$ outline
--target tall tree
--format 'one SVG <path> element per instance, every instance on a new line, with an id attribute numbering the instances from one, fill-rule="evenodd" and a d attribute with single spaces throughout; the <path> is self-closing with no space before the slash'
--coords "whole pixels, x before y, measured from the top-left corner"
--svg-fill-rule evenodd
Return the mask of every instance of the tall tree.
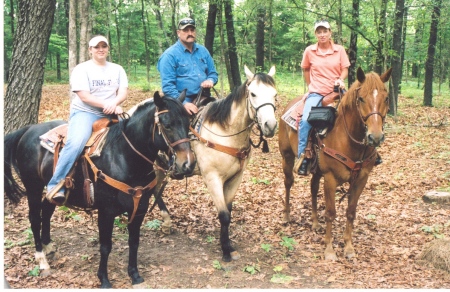
<path id="1" fill-rule="evenodd" d="M 89 59 L 89 54 L 87 49 L 89 40 L 90 33 L 89 28 L 90 27 L 89 22 L 89 9 L 90 5 L 88 0 L 78 0 L 79 17 L 80 23 L 79 21 L 80 26 L 79 41 L 79 58 L 78 62 L 80 63 L 85 61 Z"/>
<path id="2" fill-rule="evenodd" d="M 228 53 L 230 61 L 230 65 L 231 73 L 233 84 L 230 84 L 230 89 L 233 89 L 241 84 L 241 79 L 239 71 L 239 64 L 238 59 L 236 42 L 234 26 L 232 5 L 233 6 L 235 1 L 231 0 L 225 0 L 223 1 L 226 23 L 227 34 L 228 44 Z"/>
<path id="3" fill-rule="evenodd" d="M 348 84 L 353 84 L 356 79 L 357 62 L 358 52 L 357 42 L 358 40 L 358 32 L 354 30 L 351 30 L 350 43 L 348 50 L 349 60 L 351 65 L 350 66 L 348 74 Z M 360 27 L 359 12 L 360 0 L 352 0 L 352 22 L 355 27 Z"/>
<path id="4" fill-rule="evenodd" d="M 205 42 L 205 46 L 209 52 L 212 57 L 214 52 L 213 47 L 215 35 L 215 28 L 217 13 L 217 0 L 209 0 L 209 5 L 207 21 L 206 27 Z"/>
<path id="5" fill-rule="evenodd" d="M 401 75 L 402 69 L 401 65 L 402 45 L 403 27 L 403 23 L 404 17 L 403 17 L 405 5 L 405 0 L 396 0 L 395 16 L 394 23 L 394 27 L 392 41 L 392 45 L 393 55 L 391 59 L 391 65 L 393 69 L 391 81 L 392 85 L 392 89 L 390 92 L 390 106 L 389 113 L 395 116 L 397 112 L 397 104 L 400 84 L 401 82 Z"/>
<path id="6" fill-rule="evenodd" d="M 266 9 L 264 5 L 265 4 L 259 4 L 257 10 L 257 18 L 256 37 L 256 41 L 255 45 L 256 49 L 256 71 L 264 71 L 264 48 L 265 38 L 264 40 L 265 32 L 265 23 Z"/>
<path id="7" fill-rule="evenodd" d="M 381 6 L 380 13 L 378 16 L 379 21 L 378 24 L 378 36 L 376 56 L 374 71 L 380 75 L 383 71 L 384 73 L 385 61 L 385 57 L 386 31 L 386 20 L 387 6 L 388 0 L 381 0 Z"/>
<path id="8" fill-rule="evenodd" d="M 144 0 L 141 0 L 141 17 L 144 33 L 144 41 L 145 53 L 146 73 L 147 81 L 149 84 L 150 80 L 150 71 L 149 50 L 148 45 L 147 28 L 145 14 L 145 7 Z"/>
<path id="9" fill-rule="evenodd" d="M 77 29 L 76 22 L 77 16 L 76 18 L 77 12 L 77 0 L 70 0 L 69 5 L 69 15 L 68 34 L 68 38 L 69 60 L 69 75 L 78 63 L 78 59 L 77 36 Z"/>
<path id="10" fill-rule="evenodd" d="M 38 114 L 44 78 L 44 70 L 49 40 L 53 23 L 54 15 L 56 4 L 56 0 L 42 0 L 38 1 L 18 0 L 18 23 L 14 40 L 13 52 L 9 77 L 9 84 L 5 95 L 4 124 L 6 134 L 25 125 L 37 123 L 38 119 Z"/>
<path id="11" fill-rule="evenodd" d="M 439 20 L 440 22 L 440 12 L 442 4 L 442 0 L 433 0 L 433 10 L 431 18 L 430 34 L 428 46 L 427 58 L 425 64 L 425 76 L 424 93 L 423 106 L 432 106 L 433 83 L 434 65 L 434 60 L 436 48 Z"/>

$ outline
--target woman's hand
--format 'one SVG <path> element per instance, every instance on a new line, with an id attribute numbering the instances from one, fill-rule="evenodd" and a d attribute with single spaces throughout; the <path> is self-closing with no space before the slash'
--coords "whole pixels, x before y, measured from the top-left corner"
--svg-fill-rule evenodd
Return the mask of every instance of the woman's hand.
<path id="1" fill-rule="evenodd" d="M 335 86 L 338 85 L 340 89 L 345 89 L 345 84 L 343 80 L 339 78 L 339 79 L 336 80 L 334 84 Z"/>

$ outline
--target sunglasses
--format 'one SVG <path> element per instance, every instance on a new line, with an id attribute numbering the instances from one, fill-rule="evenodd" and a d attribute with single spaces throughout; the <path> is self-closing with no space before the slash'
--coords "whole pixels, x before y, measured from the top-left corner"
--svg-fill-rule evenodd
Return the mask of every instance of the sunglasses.
<path id="1" fill-rule="evenodd" d="M 179 22 L 179 26 L 182 25 L 186 25 L 188 24 L 195 25 L 195 21 L 191 19 L 186 19 L 188 20 L 182 20 Z"/>

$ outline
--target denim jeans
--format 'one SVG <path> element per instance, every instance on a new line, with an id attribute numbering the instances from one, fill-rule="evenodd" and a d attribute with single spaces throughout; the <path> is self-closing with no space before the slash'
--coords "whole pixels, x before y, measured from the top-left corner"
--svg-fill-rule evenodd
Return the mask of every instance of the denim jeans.
<path id="1" fill-rule="evenodd" d="M 302 117 L 299 122 L 298 135 L 298 159 L 300 156 L 304 152 L 307 145 L 308 138 L 310 131 L 312 127 L 307 120 L 312 106 L 321 106 L 322 104 L 321 100 L 323 97 L 322 95 L 315 93 L 310 93 L 306 99 Z"/>
<path id="2" fill-rule="evenodd" d="M 70 113 L 69 123 L 67 137 L 67 141 L 64 147 L 61 151 L 53 176 L 47 186 L 47 191 L 49 191 L 59 183 L 60 181 L 65 179 L 71 168 L 82 152 L 86 144 L 92 133 L 92 126 L 94 122 L 103 117 L 96 114 L 78 110 L 74 110 L 72 109 Z"/>

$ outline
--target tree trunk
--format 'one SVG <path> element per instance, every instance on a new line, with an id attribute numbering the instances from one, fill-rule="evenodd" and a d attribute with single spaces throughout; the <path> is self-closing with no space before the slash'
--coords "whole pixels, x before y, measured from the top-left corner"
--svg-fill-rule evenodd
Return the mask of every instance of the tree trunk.
<path id="1" fill-rule="evenodd" d="M 145 9 L 144 0 L 141 0 L 141 6 L 142 12 L 141 16 L 144 33 L 144 40 L 145 52 L 146 72 L 147 81 L 149 84 L 150 80 L 150 75 L 149 71 L 150 71 L 149 51 L 148 46 L 147 31 L 147 27 L 145 17 Z"/>
<path id="2" fill-rule="evenodd" d="M 164 25 L 162 20 L 161 13 L 159 9 L 161 6 L 160 0 L 153 0 L 154 8 L 153 9 L 158 25 L 159 28 L 165 41 L 164 48 L 168 48 L 171 44 L 171 40 L 168 37 L 166 31 L 165 33 Z M 163 48 L 163 44 L 161 42 L 159 37 L 158 39 L 159 48 L 159 52 L 158 56 L 162 54 L 164 50 Z"/>
<path id="3" fill-rule="evenodd" d="M 438 31 L 438 27 L 440 18 L 440 11 L 442 4 L 442 0 L 435 0 L 433 4 L 432 20 L 431 21 L 429 42 L 428 47 L 427 58 L 425 64 L 425 74 L 424 95 L 423 106 L 432 106 L 432 100 L 433 88 L 432 88 L 434 69 L 434 59 L 436 47 Z"/>
<path id="4" fill-rule="evenodd" d="M 69 76 L 73 70 L 78 63 L 78 59 L 77 40 L 76 17 L 77 11 L 77 0 L 70 0 L 69 5 L 69 25 L 68 34 L 69 56 Z"/>
<path id="5" fill-rule="evenodd" d="M 256 66 L 255 71 L 258 72 L 263 72 L 264 70 L 264 48 L 265 38 L 264 40 L 265 34 L 264 30 L 265 28 L 265 20 L 266 8 L 261 4 L 262 5 L 257 8 L 257 16 L 256 39 L 255 43 L 256 51 Z"/>
<path id="6" fill-rule="evenodd" d="M 269 18 L 269 31 L 268 36 L 269 34 L 268 45 L 268 56 L 270 67 L 272 64 L 272 46 L 273 28 L 273 9 L 272 11 L 273 5 L 273 0 L 269 0 L 269 10 L 268 14 Z"/>
<path id="7" fill-rule="evenodd" d="M 357 46 L 358 34 L 355 30 L 351 30 L 350 43 L 348 51 L 349 59 L 351 65 L 350 66 L 348 74 L 348 87 L 356 81 L 356 69 L 357 71 L 356 65 L 358 53 Z M 359 10 L 360 0 L 353 0 L 352 5 L 352 22 L 354 25 L 354 27 L 360 27 L 359 16 Z"/>
<path id="8" fill-rule="evenodd" d="M 392 46 L 393 54 L 391 58 L 391 65 L 393 69 L 391 81 L 392 85 L 392 89 L 390 92 L 390 105 L 389 114 L 396 116 L 397 110 L 398 97 L 399 89 L 401 81 L 401 73 L 402 69 L 401 64 L 402 44 L 401 40 L 403 35 L 403 18 L 405 4 L 405 0 L 396 0 L 396 3 L 394 25 L 392 41 Z"/>
<path id="9" fill-rule="evenodd" d="M 215 26 L 217 11 L 217 0 L 210 0 L 209 3 L 208 15 L 206 28 L 205 41 L 205 46 L 209 52 L 212 57 L 213 55 L 213 47 L 215 35 Z"/>
<path id="10" fill-rule="evenodd" d="M 59 50 L 56 54 L 56 59 L 57 75 L 57 80 L 61 81 L 62 77 L 61 79 L 61 56 Z"/>
<path id="11" fill-rule="evenodd" d="M 224 3 L 224 8 L 226 24 L 228 44 L 228 53 L 230 61 L 231 73 L 233 81 L 233 84 L 230 84 L 230 90 L 234 89 L 234 87 L 241 85 L 241 79 L 239 71 L 239 65 L 237 53 L 237 49 L 235 36 L 234 27 L 232 7 L 234 4 L 234 0 L 224 0 L 223 5 Z"/>
<path id="12" fill-rule="evenodd" d="M 223 27 L 223 22 L 222 11 L 223 9 L 222 4 L 217 14 L 217 21 L 219 24 L 219 31 L 221 44 L 221 48 L 222 64 L 225 64 L 228 82 L 229 84 L 233 84 L 233 80 L 231 72 L 231 68 L 229 59 L 228 56 L 227 58 L 228 52 L 225 39 Z M 222 83 L 221 85 L 221 90 L 223 93 L 223 85 Z M 224 79 L 222 78 L 221 78 L 221 84 Z M 223 70 L 221 73 L 222 77 L 223 75 Z"/>
<path id="13" fill-rule="evenodd" d="M 80 24 L 80 29 L 79 52 L 79 63 L 85 62 L 85 61 L 89 59 L 88 46 L 89 38 L 88 40 L 89 14 L 89 4 L 88 0 L 79 0 L 78 4 Z"/>
<path id="14" fill-rule="evenodd" d="M 386 30 L 386 20 L 387 4 L 388 0 L 382 0 L 379 18 L 378 31 L 378 37 L 376 57 L 375 63 L 374 70 L 376 73 L 380 74 L 384 72 L 385 64 L 385 56 Z"/>
<path id="15" fill-rule="evenodd" d="M 38 1 L 18 0 L 18 23 L 15 38 L 9 78 L 9 84 L 6 91 L 4 109 L 4 125 L 5 134 L 29 124 L 37 123 L 38 119 L 38 114 L 44 77 L 44 70 L 49 40 L 53 22 L 56 5 L 56 0 L 42 0 Z"/>

